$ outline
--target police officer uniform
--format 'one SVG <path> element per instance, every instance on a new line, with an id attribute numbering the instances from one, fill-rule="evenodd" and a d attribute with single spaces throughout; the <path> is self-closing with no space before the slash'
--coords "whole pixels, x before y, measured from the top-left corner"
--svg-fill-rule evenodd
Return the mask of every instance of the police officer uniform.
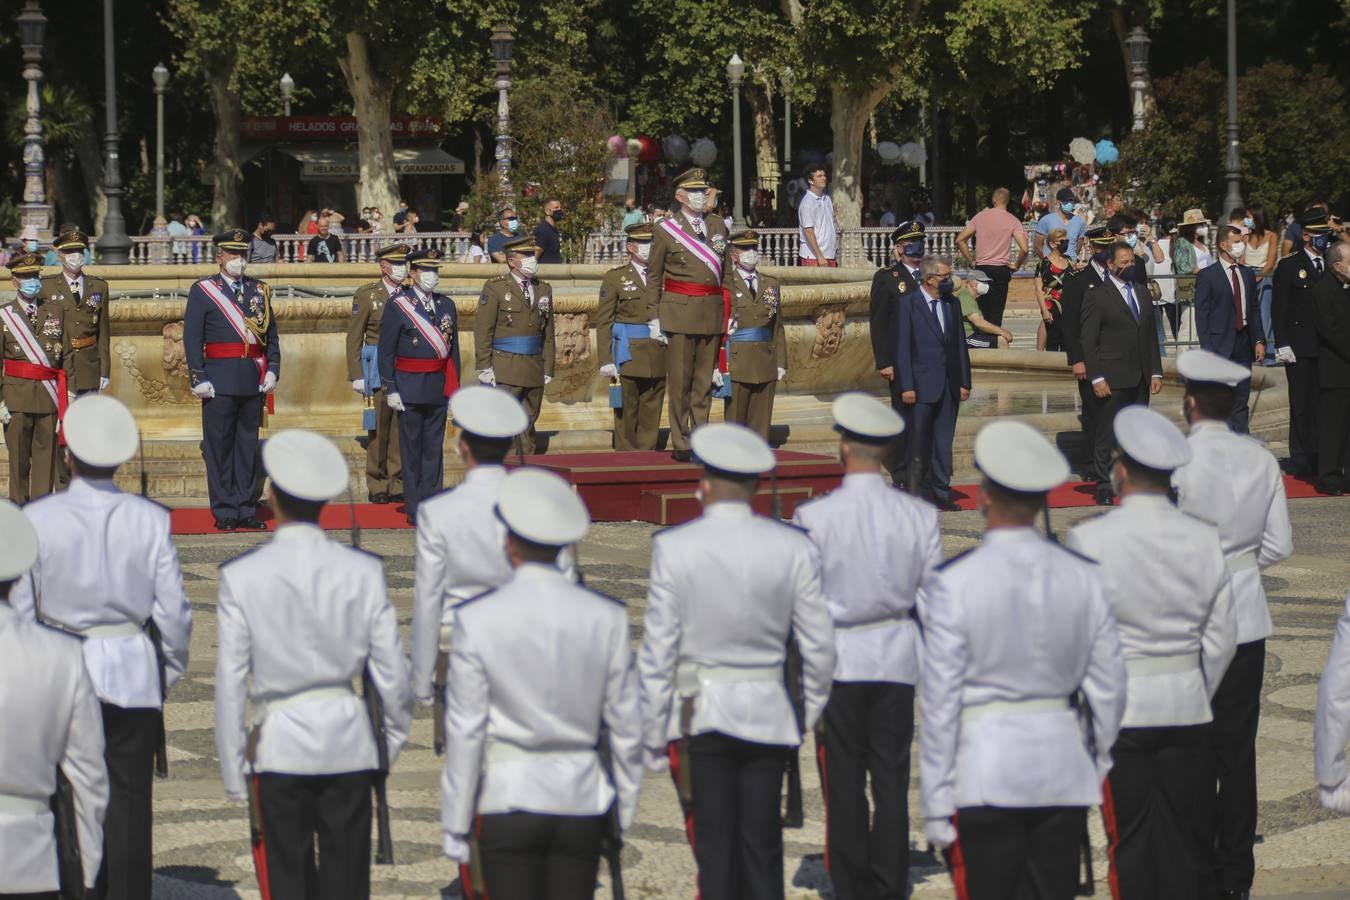
<path id="1" fill-rule="evenodd" d="M 211 508 L 219 530 L 263 527 L 256 517 L 256 485 L 258 481 L 258 437 L 265 405 L 276 386 L 282 361 L 270 284 L 243 275 L 229 276 L 221 266 L 221 271 L 194 284 L 188 294 L 184 322 L 184 347 L 193 393 L 202 400 L 203 447 Z M 252 239 L 247 231 L 235 229 L 216 234 L 212 240 L 218 251 L 244 256 Z"/>
<path id="2" fill-rule="evenodd" d="M 1117 732 L 1125 702 L 1125 674 L 1118 635 L 1096 566 L 1043 537 L 1029 518 L 1025 525 L 988 527 L 979 546 L 948 561 L 923 592 L 924 654 L 919 692 L 921 797 L 927 838 L 946 852 L 960 900 L 1030 896 L 1068 900 L 1078 888 L 1078 850 L 1086 830 L 1086 809 L 1102 801 L 1101 780 L 1111 765 L 1109 750 Z M 977 436 L 974 450 L 986 497 L 1014 497 L 1033 510 L 1069 475 L 1067 460 L 1037 431 L 1023 422 L 1007 419 L 986 425 Z"/>
<path id="3" fill-rule="evenodd" d="M 0 732 L 0 885 L 0 897 L 57 900 L 61 881 L 59 860 L 77 860 L 82 867 L 71 872 L 78 884 L 67 882 L 67 889 L 94 888 L 103 853 L 103 822 L 109 791 L 98 705 L 77 639 L 37 625 L 10 604 L 11 592 L 38 559 L 38 537 L 32 526 L 17 507 L 0 499 L 0 639 L 0 703 L 9 724 Z M 51 802 L 56 791 L 58 771 L 72 786 L 76 846 L 61 847 L 57 845 Z"/>
<path id="4" fill-rule="evenodd" d="M 817 753 L 825 791 L 827 860 L 836 898 L 904 898 L 908 892 L 910 750 L 914 729 L 914 686 L 918 681 L 922 644 L 918 608 L 919 588 L 931 579 L 942 557 L 937 512 L 930 504 L 887 486 L 879 466 L 854 448 L 882 450 L 903 432 L 903 420 L 894 410 L 863 393 L 847 393 L 833 401 L 832 411 L 847 469 L 840 489 L 797 508 L 793 522 L 806 530 L 819 555 L 824 594 L 835 627 L 835 661 L 831 694 L 822 717 Z M 870 778 L 873 803 L 870 817 L 866 789 Z"/>
<path id="5" fill-rule="evenodd" d="M 370 891 L 372 786 L 379 763 L 375 728 L 351 682 L 366 672 L 383 705 L 382 728 L 391 767 L 407 739 L 412 707 L 396 614 L 388 596 L 380 558 L 329 539 L 313 520 L 324 503 L 348 492 L 349 472 L 334 443 L 312 432 L 287 430 L 270 437 L 262 453 L 279 517 L 291 506 L 307 512 L 283 519 L 270 541 L 221 566 L 218 602 L 218 657 L 215 689 L 216 747 L 227 797 L 238 802 L 249 797 L 261 820 L 262 844 L 254 853 L 265 858 L 271 897 L 368 898 Z"/>
<path id="6" fill-rule="evenodd" d="M 521 469 L 502 480 L 496 508 L 511 536 L 513 573 L 505 585 L 455 607 L 446 720 L 446 765 L 442 778 L 442 828 L 445 853 L 463 865 L 461 879 L 468 897 L 498 900 L 579 900 L 593 898 L 602 842 L 607 832 L 628 828 L 634 820 L 642 772 L 641 729 L 626 610 L 622 603 L 578 586 L 553 564 L 542 560 L 583 537 L 590 524 L 585 506 L 562 477 L 537 469 Z"/>
<path id="7" fill-rule="evenodd" d="M 1311 289 L 1309 298 L 1315 317 L 1318 346 L 1318 487 L 1323 492 L 1334 496 L 1344 494 L 1349 484 L 1346 470 L 1350 463 L 1350 281 L 1344 281 L 1334 270 Z"/>
<path id="8" fill-rule="evenodd" d="M 729 375 L 731 381 L 729 402 L 726 408 L 726 420 L 745 425 L 767 440 L 772 419 L 772 411 L 776 384 L 786 376 L 787 352 L 781 309 L 782 300 L 780 282 L 776 278 L 757 272 L 755 267 L 734 261 L 728 268 L 724 286 L 730 295 L 730 316 L 727 328 L 727 342 L 714 377 L 715 384 Z M 758 234 L 751 229 L 734 234 L 730 240 L 731 247 L 758 251 Z"/>
<path id="9" fill-rule="evenodd" d="M 383 311 L 378 348 L 380 380 L 384 387 L 386 404 L 399 413 L 397 422 L 408 523 L 415 522 L 419 502 L 443 488 L 443 451 L 448 399 L 459 386 L 460 361 L 457 311 L 452 299 L 437 291 L 441 252 L 435 248 L 415 250 L 407 255 L 414 285 L 390 299 Z"/>
<path id="10" fill-rule="evenodd" d="M 1080 400 L 1082 432 L 1090 442 L 1095 429 L 1096 400 L 1090 380 L 1087 376 L 1081 335 L 1083 299 L 1088 290 L 1103 283 L 1107 276 L 1105 256 L 1117 238 L 1105 225 L 1095 225 L 1086 230 L 1085 240 L 1093 255 L 1082 267 L 1066 273 L 1062 279 L 1060 327 L 1063 347 L 1068 365 L 1072 368 L 1081 366 L 1083 374 L 1077 381 Z M 1089 448 L 1085 473 L 1089 480 L 1101 480 L 1096 477 L 1096 465 Z"/>
<path id="11" fill-rule="evenodd" d="M 403 487 L 398 439 L 397 412 L 384 401 L 378 356 L 379 339 L 384 310 L 393 295 L 403 292 L 407 286 L 403 278 L 392 280 L 382 275 L 381 279 L 359 287 L 353 296 L 352 315 L 347 332 L 347 375 L 353 386 L 365 399 L 367 410 L 373 412 L 374 429 L 367 429 L 366 462 L 366 482 L 370 502 L 380 504 L 402 499 Z M 408 255 L 411 249 L 408 244 L 394 244 L 376 250 L 376 259 L 401 268 L 406 273 Z"/>
<path id="12" fill-rule="evenodd" d="M 1265 658 L 1265 639 L 1274 631 L 1260 574 L 1292 553 L 1292 536 L 1283 478 L 1275 459 L 1264 445 L 1249 436 L 1232 432 L 1225 417 L 1209 418 L 1195 403 L 1195 397 L 1211 396 L 1218 401 L 1231 400 L 1251 370 L 1221 356 L 1199 349 L 1185 352 L 1177 360 L 1178 371 L 1186 380 L 1189 412 L 1191 461 L 1175 471 L 1173 478 L 1181 509 L 1216 526 L 1230 573 L 1237 627 L 1235 655 L 1212 699 L 1212 738 L 1218 783 L 1215 843 L 1219 858 L 1219 887 L 1239 898 L 1251 889 L 1254 872 L 1253 848 L 1257 817 L 1256 745 Z"/>
<path id="13" fill-rule="evenodd" d="M 137 454 L 140 437 L 130 411 L 113 397 L 94 394 L 79 398 L 69 407 L 64 426 L 75 477 L 68 489 L 31 503 L 26 511 L 39 537 L 41 552 L 29 578 L 16 585 L 10 600 L 20 614 L 82 638 L 83 657 L 101 712 L 111 793 L 104 824 L 106 841 L 98 895 L 109 900 L 134 900 L 150 896 L 152 870 L 152 772 L 162 739 L 164 694 L 186 670 L 192 621 L 166 508 L 142 497 L 121 492 L 113 483 L 114 470 Z"/>
<path id="14" fill-rule="evenodd" d="M 58 424 L 68 402 L 70 365 L 64 357 L 64 317 L 62 303 L 42 301 L 39 285 L 40 260 L 35 254 L 23 253 L 10 260 L 9 268 L 16 283 L 33 286 L 33 294 L 25 296 L 21 288 L 17 297 L 0 306 L 0 340 L 3 344 L 3 365 L 0 369 L 0 421 L 3 425 L 9 460 L 10 500 L 19 505 L 54 490 L 59 469 L 57 438 Z"/>
<path id="15" fill-rule="evenodd" d="M 692 522 L 658 532 L 654 538 L 643 641 L 638 662 L 642 686 L 643 742 L 649 768 L 671 768 L 699 872 L 699 890 L 703 900 L 764 900 L 783 897 L 783 850 L 780 800 L 786 763 L 801 741 L 802 729 L 813 729 L 827 701 L 835 660 L 833 628 L 822 591 L 815 550 L 805 532 L 753 513 L 747 496 L 760 476 L 774 467 L 774 456 L 762 438 L 743 426 L 723 423 L 701 426 L 691 437 L 692 450 L 703 467 L 704 513 Z M 784 667 L 787 643 L 793 635 L 801 652 L 804 703 L 799 725 L 785 688 Z"/>
<path id="16" fill-rule="evenodd" d="M 618 379 L 622 402 L 615 407 L 614 449 L 619 450 L 656 450 L 666 391 L 666 338 L 660 329 L 651 294 L 647 291 L 648 261 L 653 239 L 653 226 L 649 223 L 636 223 L 625 228 L 627 242 L 637 247 L 637 255 L 625 264 L 609 270 L 602 280 L 596 314 L 597 346 L 601 373 Z"/>
<path id="17" fill-rule="evenodd" d="M 1325 210 L 1315 209 L 1299 220 L 1304 234 L 1310 241 L 1279 261 L 1274 271 L 1271 310 L 1271 323 L 1277 358 L 1286 364 L 1289 402 L 1289 441 L 1290 463 L 1293 474 L 1310 477 L 1318 473 L 1319 465 L 1319 423 L 1317 413 L 1319 382 L 1319 349 L 1316 312 L 1311 289 L 1327 275 L 1323 254 L 1330 241 L 1330 226 Z"/>
<path id="18" fill-rule="evenodd" d="M 41 301 L 63 305 L 64 350 L 70 361 L 68 389 L 77 395 L 105 389 L 110 381 L 111 354 L 109 348 L 111 327 L 108 306 L 112 298 L 106 280 L 85 274 L 82 269 L 88 251 L 87 237 L 76 228 L 60 234 L 53 242 L 53 247 L 62 257 L 62 271 L 42 278 Z"/>
<path id="19" fill-rule="evenodd" d="M 1072 528 L 1067 545 L 1099 562 L 1107 596 L 1118 624 L 1129 677 L 1123 728 L 1111 752 L 1113 761 L 1103 813 L 1110 843 L 1111 877 L 1121 897 L 1172 900 L 1210 896 L 1215 875 L 1214 826 L 1215 769 L 1211 738 L 1211 701 L 1234 654 L 1237 631 L 1228 566 L 1218 532 L 1211 524 L 1177 509 L 1161 486 L 1147 490 L 1136 484 L 1117 509 Z M 1179 430 L 1158 412 L 1133 405 L 1117 414 L 1114 431 L 1123 456 L 1111 475 L 1152 472 L 1160 483 L 1191 459 L 1191 449 Z"/>
<path id="20" fill-rule="evenodd" d="M 875 273 L 870 289 L 869 330 L 876 367 L 886 378 L 892 406 L 899 414 L 904 410 L 898 381 L 894 378 L 896 317 L 897 305 L 906 294 L 918 289 L 918 269 L 925 251 L 923 222 L 907 220 L 902 222 L 891 232 L 890 243 L 893 249 L 900 248 L 901 257 Z M 886 466 L 894 484 L 903 488 L 907 473 L 904 437 L 902 434 L 895 442 Z"/>
<path id="21" fill-rule="evenodd" d="M 646 287 L 649 307 L 656 309 L 661 330 L 668 336 L 667 367 L 668 412 L 672 446 L 677 460 L 690 460 L 690 435 L 694 429 L 708 421 L 719 344 L 726 331 L 726 310 L 724 296 L 724 272 L 727 248 L 727 228 L 717 215 L 697 214 L 681 209 L 655 226 Z M 703 169 L 695 168 L 678 175 L 674 182 L 674 190 L 704 192 L 710 187 Z"/>
<path id="22" fill-rule="evenodd" d="M 529 420 L 529 426 L 521 436 L 522 453 L 533 453 L 536 446 L 535 424 L 541 411 L 544 388 L 553 377 L 555 353 L 552 286 L 529 272 L 511 270 L 504 274 L 491 278 L 484 285 L 474 323 L 476 365 L 480 382 L 504 389 L 521 402 Z M 537 259 L 538 248 L 530 235 L 506 241 L 505 248 L 508 258 L 514 253 Z"/>

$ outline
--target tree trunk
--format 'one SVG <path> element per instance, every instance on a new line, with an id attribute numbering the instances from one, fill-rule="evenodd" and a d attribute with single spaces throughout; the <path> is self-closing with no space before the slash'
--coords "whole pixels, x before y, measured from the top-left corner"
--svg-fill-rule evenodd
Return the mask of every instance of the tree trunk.
<path id="1" fill-rule="evenodd" d="M 213 159 L 207 171 L 213 185 L 211 224 L 214 231 L 232 226 L 244 227 L 241 217 L 240 197 L 243 179 L 240 158 L 241 107 L 238 93 L 228 87 L 231 64 L 226 63 L 222 69 L 214 71 L 208 77 L 211 105 L 216 124 Z"/>
<path id="2" fill-rule="evenodd" d="M 771 196 L 776 196 L 782 171 L 778 150 L 772 104 L 772 96 L 764 85 L 751 83 L 747 95 L 752 116 L 755 142 L 756 170 L 759 188 L 769 191 Z"/>
<path id="3" fill-rule="evenodd" d="M 889 88 L 890 82 L 862 91 L 851 90 L 836 84 L 831 87 L 831 113 L 830 120 L 833 137 L 833 149 L 832 196 L 840 228 L 858 228 L 861 221 L 861 178 L 863 143 L 866 127 L 872 113 Z"/>
<path id="4" fill-rule="evenodd" d="M 88 209 L 92 218 L 89 223 L 91 235 L 101 229 L 106 209 L 106 198 L 103 188 L 104 170 L 103 159 L 94 122 L 90 119 L 78 131 L 73 145 L 84 185 Z"/>
<path id="5" fill-rule="evenodd" d="M 399 190 L 389 123 L 393 88 L 377 73 L 365 35 L 359 32 L 350 32 L 345 36 L 347 53 L 339 58 L 339 65 L 346 79 L 358 126 L 359 183 L 359 206 L 378 207 L 386 211 L 397 209 Z"/>

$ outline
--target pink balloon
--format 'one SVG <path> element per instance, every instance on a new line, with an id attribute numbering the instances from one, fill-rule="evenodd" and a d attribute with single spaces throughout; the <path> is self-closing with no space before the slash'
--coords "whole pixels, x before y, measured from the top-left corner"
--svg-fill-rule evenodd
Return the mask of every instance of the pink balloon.
<path id="1" fill-rule="evenodd" d="M 608 149 L 613 157 L 621 159 L 626 158 L 628 154 L 627 149 L 627 142 L 621 135 L 614 135 L 609 138 L 607 142 Z"/>

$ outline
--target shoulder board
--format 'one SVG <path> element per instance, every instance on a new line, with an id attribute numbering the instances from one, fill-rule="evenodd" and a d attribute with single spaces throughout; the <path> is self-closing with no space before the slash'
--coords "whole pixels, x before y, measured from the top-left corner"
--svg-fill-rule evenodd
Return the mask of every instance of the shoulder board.
<path id="1" fill-rule="evenodd" d="M 45 284 L 48 283 L 56 283 L 60 276 L 60 272 L 55 274 L 52 274 L 41 276 L 41 282 Z"/>
<path id="2" fill-rule="evenodd" d="M 269 545 L 270 541 L 265 543 L 261 543 L 240 553 L 234 557 L 218 564 L 218 568 L 222 570 L 257 552 L 264 547 Z"/>
<path id="3" fill-rule="evenodd" d="M 505 274 L 499 274 L 490 277 L 487 281 L 489 283 L 503 283 L 508 280 L 508 276 Z"/>
<path id="4" fill-rule="evenodd" d="M 773 523 L 792 530 L 805 536 L 809 536 L 809 530 L 786 520 L 776 519 L 770 516 L 760 517 L 769 522 Z"/>
<path id="5" fill-rule="evenodd" d="M 629 267 L 630 263 L 625 262 L 609 269 L 608 272 L 619 272 Z"/>
<path id="6" fill-rule="evenodd" d="M 1098 566 L 1099 562 L 1078 551 L 1073 549 L 1058 541 L 1051 541 L 1052 545 L 1065 553 L 1091 565 Z"/>
<path id="7" fill-rule="evenodd" d="M 936 567 L 938 571 L 943 571 L 972 553 L 982 545 L 978 544 L 959 553 L 947 560 L 941 563 Z"/>
<path id="8" fill-rule="evenodd" d="M 465 599 L 454 605 L 452 608 L 457 610 L 463 608 L 468 605 L 476 602 L 496 592 L 497 588 L 492 588 L 484 591 L 480 593 Z"/>

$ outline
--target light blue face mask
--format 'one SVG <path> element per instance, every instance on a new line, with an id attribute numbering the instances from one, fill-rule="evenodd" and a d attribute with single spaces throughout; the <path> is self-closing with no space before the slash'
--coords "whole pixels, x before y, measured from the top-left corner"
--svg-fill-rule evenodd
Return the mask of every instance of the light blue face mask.
<path id="1" fill-rule="evenodd" d="M 1123 236 L 1123 241 L 1132 249 L 1136 247 L 1138 240 L 1138 235 L 1134 233 L 1130 233 Z"/>
<path id="2" fill-rule="evenodd" d="M 1254 218 L 1248 217 L 1243 219 L 1243 223 L 1244 227 L 1250 230 L 1254 229 Z"/>
<path id="3" fill-rule="evenodd" d="M 24 279 L 20 282 L 19 289 L 22 294 L 27 297 L 32 297 L 37 295 L 41 288 L 41 278 L 33 277 Z"/>
<path id="4" fill-rule="evenodd" d="M 1062 211 L 1067 214 L 1072 214 L 1076 208 L 1076 204 L 1072 202 L 1062 203 L 1061 206 Z"/>
<path id="5" fill-rule="evenodd" d="M 513 234 L 519 231 L 519 219 L 512 219 L 508 221 L 508 231 Z"/>
<path id="6" fill-rule="evenodd" d="M 36 253 L 39 249 L 39 241 L 30 241 L 25 243 L 25 249 L 30 252 Z"/>

